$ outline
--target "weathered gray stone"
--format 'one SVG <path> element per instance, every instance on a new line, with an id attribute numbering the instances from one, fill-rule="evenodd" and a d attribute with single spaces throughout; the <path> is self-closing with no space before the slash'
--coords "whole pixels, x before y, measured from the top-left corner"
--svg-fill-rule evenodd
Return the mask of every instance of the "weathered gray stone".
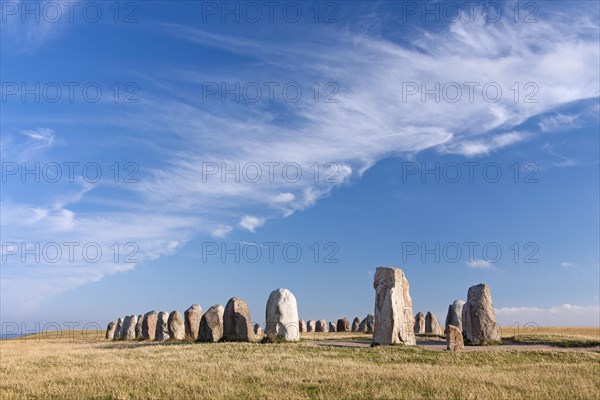
<path id="1" fill-rule="evenodd" d="M 331 332 L 337 332 L 337 330 L 336 323 L 332 322 L 329 322 L 328 327 L 328 331 Z"/>
<path id="2" fill-rule="evenodd" d="M 135 329 L 135 335 L 138 340 L 142 339 L 143 337 L 142 331 L 144 330 L 142 329 L 143 323 L 143 315 L 138 315 L 137 317 L 137 321 Z"/>
<path id="3" fill-rule="evenodd" d="M 304 333 L 307 332 L 307 325 L 305 321 L 301 319 L 299 321 L 299 327 L 300 333 Z"/>
<path id="4" fill-rule="evenodd" d="M 193 304 L 184 312 L 185 328 L 185 335 L 186 339 L 191 340 L 197 340 L 199 335 L 199 331 L 200 323 L 202 315 L 202 308 L 197 304 Z"/>
<path id="5" fill-rule="evenodd" d="M 316 330 L 316 322 L 313 320 L 309 320 L 307 323 L 307 332 L 315 332 Z"/>
<path id="6" fill-rule="evenodd" d="M 123 318 L 118 318 L 116 327 L 115 328 L 115 332 L 113 338 L 113 340 L 120 340 L 121 338 L 121 333 L 123 325 Z"/>
<path id="7" fill-rule="evenodd" d="M 156 330 L 158 319 L 158 314 L 155 310 L 148 312 L 144 315 L 143 319 L 142 328 L 142 339 L 152 341 L 156 340 Z"/>
<path id="8" fill-rule="evenodd" d="M 170 339 L 169 331 L 168 326 L 168 320 L 169 314 L 166 312 L 162 311 L 158 313 L 156 329 L 156 341 L 165 341 Z"/>
<path id="9" fill-rule="evenodd" d="M 228 341 L 235 341 L 250 342 L 254 341 L 253 327 L 248 304 L 241 299 L 234 297 L 229 300 L 224 310 L 223 323 L 223 340 Z"/>
<path id="10" fill-rule="evenodd" d="M 447 345 L 447 350 L 455 351 L 459 351 L 464 349 L 464 344 L 462 332 L 457 327 L 453 325 L 449 325 L 446 339 Z"/>
<path id="11" fill-rule="evenodd" d="M 424 334 L 425 332 L 425 316 L 422 312 L 418 312 L 415 317 L 415 319 L 414 330 L 415 334 Z"/>
<path id="12" fill-rule="evenodd" d="M 425 318 L 425 333 L 427 334 L 436 335 L 440 335 L 444 334 L 434 314 L 430 311 L 429 310 Z"/>
<path id="13" fill-rule="evenodd" d="M 462 312 L 464 301 L 460 300 L 456 300 L 449 306 L 444 327 L 444 331 L 447 336 L 448 334 L 448 326 L 453 325 L 458 328 L 461 333 L 462 331 Z"/>
<path id="14" fill-rule="evenodd" d="M 176 340 L 183 340 L 185 337 L 185 327 L 184 320 L 181 314 L 177 311 L 173 311 L 169 314 L 168 321 L 168 330 L 170 338 Z"/>
<path id="15" fill-rule="evenodd" d="M 275 336 L 286 341 L 296 341 L 300 340 L 300 332 L 298 322 L 298 314 L 297 303 L 294 295 L 287 289 L 281 288 L 272 292 L 268 299 L 266 307 L 266 325 L 265 334 L 268 336 Z"/>
<path id="16" fill-rule="evenodd" d="M 353 332 L 359 332 L 359 329 L 360 321 L 358 317 L 355 317 L 352 323 L 351 330 Z"/>
<path id="17" fill-rule="evenodd" d="M 493 307 L 490 289 L 487 284 L 480 284 L 472 287 L 468 290 L 467 302 L 463 305 L 462 314 L 462 325 L 464 338 L 466 343 L 475 345 L 496 343 L 500 343 L 501 339 Z"/>
<path id="18" fill-rule="evenodd" d="M 350 327 L 349 322 L 346 317 L 344 317 L 342 318 L 337 320 L 337 327 L 336 331 L 339 332 L 348 332 L 350 331 Z"/>
<path id="19" fill-rule="evenodd" d="M 135 333 L 135 329 L 137 322 L 137 316 L 131 315 L 124 318 L 120 336 L 120 340 L 133 340 L 136 338 Z"/>
<path id="20" fill-rule="evenodd" d="M 199 330 L 199 340 L 205 342 L 218 342 L 223 337 L 223 323 L 224 309 L 222 305 L 212 305 L 201 318 Z"/>
<path id="21" fill-rule="evenodd" d="M 316 322 L 315 332 L 328 332 L 328 328 L 327 323 L 326 321 L 321 319 Z"/>
<path id="22" fill-rule="evenodd" d="M 113 340 L 115 335 L 115 331 L 117 326 L 117 321 L 110 321 L 107 327 L 106 335 L 106 339 Z"/>
<path id="23" fill-rule="evenodd" d="M 375 324 L 373 338 L 373 343 L 381 345 L 401 344 L 408 345 L 416 345 L 416 339 L 414 333 L 414 319 L 408 281 L 401 269 L 388 267 L 378 267 L 375 274 L 374 283 L 374 287 L 376 291 L 375 314 Z"/>
<path id="24" fill-rule="evenodd" d="M 373 333 L 374 331 L 374 315 L 372 314 L 368 314 L 361 322 L 359 325 L 359 332 L 368 333 Z"/>

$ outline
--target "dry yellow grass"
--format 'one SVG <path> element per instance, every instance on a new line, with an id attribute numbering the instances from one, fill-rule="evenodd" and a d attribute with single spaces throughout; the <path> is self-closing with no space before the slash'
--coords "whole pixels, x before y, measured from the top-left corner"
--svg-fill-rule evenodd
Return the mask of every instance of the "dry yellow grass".
<path id="1" fill-rule="evenodd" d="M 531 327 L 516 329 L 512 327 L 502 328 L 502 338 L 509 339 L 516 343 L 531 343 L 529 344 L 541 343 L 552 344 L 563 347 L 573 347 L 596 346 L 600 345 L 600 328 L 557 327 Z"/>
<path id="2" fill-rule="evenodd" d="M 176 343 L 112 342 L 75 332 L 73 336 L 58 334 L 4 341 L 0 342 L 0 398 L 5 399 L 178 399 L 236 399 L 253 398 L 302 399 L 485 399 L 508 398 L 545 399 L 591 399 L 600 397 L 600 353 L 586 350 L 570 351 L 476 351 L 457 353 L 427 350 L 422 348 L 386 347 L 363 348 L 320 346 L 306 339 L 300 343 L 267 344 L 225 343 L 208 344 Z M 356 334 L 339 334 L 334 338 L 339 339 L 343 336 L 356 337 Z"/>

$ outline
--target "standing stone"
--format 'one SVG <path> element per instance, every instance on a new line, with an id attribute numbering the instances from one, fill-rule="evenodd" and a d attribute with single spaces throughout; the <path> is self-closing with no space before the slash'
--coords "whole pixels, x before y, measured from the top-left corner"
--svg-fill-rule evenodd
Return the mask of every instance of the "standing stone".
<path id="1" fill-rule="evenodd" d="M 116 328 L 115 326 L 115 331 L 114 335 L 113 340 L 119 340 L 121 337 L 121 333 L 123 325 L 123 320 L 122 318 L 118 318 Z"/>
<path id="2" fill-rule="evenodd" d="M 143 323 L 143 316 L 138 314 L 137 321 L 135 328 L 135 335 L 138 340 L 142 339 L 143 337 L 142 331 L 144 330 L 142 329 Z"/>
<path id="3" fill-rule="evenodd" d="M 374 329 L 374 315 L 372 314 L 368 314 L 361 322 L 359 325 L 359 332 L 366 333 L 373 333 Z"/>
<path id="4" fill-rule="evenodd" d="M 223 337 L 223 323 L 224 309 L 222 305 L 212 305 L 201 318 L 199 330 L 199 340 L 205 342 L 218 342 Z"/>
<path id="5" fill-rule="evenodd" d="M 168 326 L 168 322 L 169 314 L 163 311 L 158 313 L 156 329 L 156 340 L 161 341 L 165 341 L 170 339 L 169 331 Z"/>
<path id="6" fill-rule="evenodd" d="M 462 312 L 464 301 L 460 300 L 454 300 L 453 304 L 449 305 L 448 311 L 445 323 L 445 329 L 444 331 L 447 336 L 448 334 L 448 326 L 453 325 L 458 328 L 461 333 L 462 331 Z"/>
<path id="7" fill-rule="evenodd" d="M 275 336 L 286 341 L 296 341 L 300 340 L 300 333 L 298 321 L 298 315 L 297 302 L 295 296 L 287 289 L 280 288 L 272 292 L 268 299 L 266 307 L 266 325 L 265 334 L 268 336 Z"/>
<path id="8" fill-rule="evenodd" d="M 309 320 L 307 323 L 307 332 L 315 332 L 316 328 L 316 324 L 314 320 Z"/>
<path id="9" fill-rule="evenodd" d="M 227 303 L 224 311 L 223 322 L 223 340 L 228 341 L 238 341 L 245 342 L 254 341 L 253 328 L 252 322 L 248 305 L 243 300 L 233 296 Z"/>
<path id="10" fill-rule="evenodd" d="M 429 310 L 425 318 L 425 333 L 428 334 L 436 335 L 440 335 L 442 334 L 442 330 L 434 314 L 430 311 Z"/>
<path id="11" fill-rule="evenodd" d="M 359 329 L 360 321 L 358 317 L 355 317 L 352 323 L 351 330 L 353 332 L 359 332 Z"/>
<path id="12" fill-rule="evenodd" d="M 375 321 L 375 317 L 374 314 L 368 314 L 366 318 L 366 333 L 374 334 Z"/>
<path id="13" fill-rule="evenodd" d="M 415 319 L 414 330 L 415 334 L 424 334 L 425 332 L 425 316 L 422 312 L 418 312 L 415 317 Z"/>
<path id="14" fill-rule="evenodd" d="M 333 322 L 329 322 L 328 327 L 328 331 L 331 332 L 335 332 L 337 331 L 336 324 Z"/>
<path id="15" fill-rule="evenodd" d="M 169 314 L 168 321 L 168 329 L 169 335 L 171 339 L 179 340 L 183 340 L 185 338 L 185 334 L 184 321 L 182 315 L 177 311 L 173 311 Z"/>
<path id="16" fill-rule="evenodd" d="M 114 338 L 115 334 L 116 327 L 117 325 L 117 321 L 110 321 L 107 327 L 106 335 L 106 339 L 112 340 Z"/>
<path id="17" fill-rule="evenodd" d="M 156 311 L 150 311 L 145 314 L 143 318 L 142 327 L 142 337 L 144 340 L 148 340 L 152 341 L 156 340 L 156 330 L 158 319 L 158 315 Z"/>
<path id="18" fill-rule="evenodd" d="M 299 321 L 299 327 L 300 333 L 304 333 L 307 332 L 307 326 L 305 321 L 301 319 Z"/>
<path id="19" fill-rule="evenodd" d="M 199 331 L 200 323 L 202 315 L 202 308 L 197 304 L 193 304 L 184 312 L 185 326 L 185 335 L 186 339 L 191 340 L 197 340 L 199 335 Z"/>
<path id="20" fill-rule="evenodd" d="M 464 345 L 462 333 L 459 328 L 453 325 L 449 325 L 448 328 L 446 342 L 447 340 L 447 350 L 455 351 L 459 351 L 464 349 Z"/>
<path id="21" fill-rule="evenodd" d="M 315 332 L 328 332 L 328 329 L 326 321 L 321 319 L 316 322 Z"/>
<path id="22" fill-rule="evenodd" d="M 337 320 L 337 332 L 348 332 L 350 331 L 350 327 L 349 322 L 345 316 L 344 318 L 342 318 Z"/>
<path id="23" fill-rule="evenodd" d="M 256 340 L 260 340 L 264 337 L 264 333 L 262 328 L 260 324 L 256 323 L 254 326 L 253 330 Z"/>
<path id="24" fill-rule="evenodd" d="M 480 284 L 469 288 L 466 302 L 463 306 L 462 313 L 462 323 L 463 333 L 467 343 L 476 345 L 492 343 L 501 341 L 500 333 L 496 321 L 490 290 L 488 284 Z"/>
<path id="25" fill-rule="evenodd" d="M 120 337 L 121 340 L 135 340 L 135 329 L 137 322 L 137 316 L 133 315 L 125 317 L 122 327 Z"/>
<path id="26" fill-rule="evenodd" d="M 382 267 L 378 267 L 375 274 L 374 283 L 374 287 L 376 291 L 375 316 L 375 324 L 373 338 L 373 343 L 382 345 L 393 344 L 416 345 L 416 339 L 414 333 L 414 320 L 412 306 L 412 301 L 409 292 L 409 283 L 402 270 L 398 268 Z"/>

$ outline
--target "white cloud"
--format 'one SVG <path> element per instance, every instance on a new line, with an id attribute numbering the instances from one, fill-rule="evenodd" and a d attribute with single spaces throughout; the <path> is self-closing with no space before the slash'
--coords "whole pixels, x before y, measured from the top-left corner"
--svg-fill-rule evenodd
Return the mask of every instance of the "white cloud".
<path id="1" fill-rule="evenodd" d="M 539 326 L 567 326 L 600 327 L 600 306 L 580 306 L 567 304 L 548 308 L 538 307 L 505 307 L 495 308 L 495 312 L 499 323 L 505 326 L 509 326 L 515 323 L 522 325 L 529 323 L 537 324 Z"/>
<path id="2" fill-rule="evenodd" d="M 494 151 L 523 141 L 530 137 L 529 133 L 521 132 L 509 132 L 494 136 L 472 140 L 461 141 L 454 143 L 443 144 L 439 146 L 440 150 L 444 152 L 459 154 L 469 157 L 483 155 L 487 155 Z"/>
<path id="3" fill-rule="evenodd" d="M 284 192 L 286 193 L 280 193 L 275 196 L 273 200 L 273 202 L 278 203 L 288 203 L 294 200 L 295 199 L 295 195 L 294 194 L 289 192 Z"/>
<path id="4" fill-rule="evenodd" d="M 568 115 L 559 113 L 554 115 L 550 115 L 543 118 L 538 124 L 540 128 L 543 132 L 552 132 L 564 130 L 577 127 L 578 126 L 576 122 L 579 117 L 578 115 Z"/>
<path id="5" fill-rule="evenodd" d="M 573 266 L 574 265 L 570 262 L 568 262 L 564 261 L 560 263 L 560 266 L 564 268 L 569 268 Z"/>
<path id="6" fill-rule="evenodd" d="M 46 127 L 20 131 L 18 135 L 14 135 L 2 133 L 2 147 L 0 151 L 4 162 L 25 162 L 44 151 L 48 150 L 55 145 L 55 140 L 56 136 L 54 130 Z"/>
<path id="7" fill-rule="evenodd" d="M 492 267 L 492 264 L 488 261 L 481 259 L 477 259 L 473 260 L 468 260 L 467 265 L 473 268 L 484 269 L 488 269 Z"/>
<path id="8" fill-rule="evenodd" d="M 211 232 L 212 237 L 222 238 L 226 237 L 229 233 L 233 231 L 233 227 L 226 225 L 221 224 Z"/>
<path id="9" fill-rule="evenodd" d="M 265 221 L 265 218 L 252 216 L 250 215 L 246 215 L 244 216 L 243 216 L 239 223 L 239 225 L 248 230 L 251 232 L 255 232 L 255 229 L 264 225 Z"/>

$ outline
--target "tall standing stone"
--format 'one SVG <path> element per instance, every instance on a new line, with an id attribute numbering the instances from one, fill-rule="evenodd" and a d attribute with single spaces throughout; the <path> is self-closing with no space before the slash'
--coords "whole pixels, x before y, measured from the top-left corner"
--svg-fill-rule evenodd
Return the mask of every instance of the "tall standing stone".
<path id="1" fill-rule="evenodd" d="M 415 334 L 424 334 L 425 332 L 425 316 L 422 312 L 418 312 L 415 317 L 415 319 L 414 330 Z"/>
<path id="2" fill-rule="evenodd" d="M 199 335 L 199 331 L 200 323 L 202 315 L 202 308 L 197 304 L 193 304 L 184 312 L 185 326 L 185 335 L 186 339 L 191 340 L 197 340 Z"/>
<path id="3" fill-rule="evenodd" d="M 118 318 L 117 323 L 115 328 L 115 332 L 113 338 L 113 340 L 117 340 L 121 339 L 121 333 L 123 325 L 123 318 Z"/>
<path id="4" fill-rule="evenodd" d="M 448 334 L 448 326 L 453 325 L 458 328 L 461 333 L 462 331 L 462 310 L 464 305 L 464 301 L 460 300 L 454 300 L 453 304 L 449 305 L 448 312 L 446 318 L 445 325 L 445 329 L 444 331 L 447 336 Z"/>
<path id="5" fill-rule="evenodd" d="M 307 326 L 305 321 L 301 319 L 299 321 L 299 329 L 300 333 L 304 333 L 307 332 Z"/>
<path id="6" fill-rule="evenodd" d="M 337 322 L 337 327 L 336 331 L 339 332 L 348 332 L 350 331 L 350 327 L 349 322 L 345 316 L 344 318 L 338 319 Z"/>
<path id="7" fill-rule="evenodd" d="M 331 332 L 337 332 L 337 330 L 336 323 L 332 322 L 329 322 L 328 327 L 328 331 Z"/>
<path id="8" fill-rule="evenodd" d="M 425 318 L 425 333 L 428 334 L 436 335 L 440 335 L 442 334 L 442 330 L 437 319 L 434 314 L 430 311 L 429 310 Z"/>
<path id="9" fill-rule="evenodd" d="M 316 328 L 316 324 L 314 320 L 308 320 L 307 325 L 307 332 L 315 332 Z"/>
<path id="10" fill-rule="evenodd" d="M 266 307 L 266 325 L 265 334 L 268 336 L 275 336 L 287 341 L 296 341 L 300 340 L 300 333 L 298 321 L 298 311 L 296 298 L 288 289 L 281 288 L 272 292 L 268 299 Z"/>
<path id="11" fill-rule="evenodd" d="M 198 337 L 200 341 L 207 342 L 218 342 L 223 337 L 223 323 L 224 309 L 222 305 L 212 305 L 201 318 Z"/>
<path id="12" fill-rule="evenodd" d="M 135 315 L 125 316 L 122 327 L 120 337 L 121 340 L 134 340 L 136 336 L 135 335 L 135 329 L 137 322 L 137 316 Z"/>
<path id="13" fill-rule="evenodd" d="M 161 341 L 165 341 L 170 339 L 169 331 L 168 326 L 168 321 L 169 313 L 162 311 L 158 313 L 156 329 L 156 340 Z"/>
<path id="14" fill-rule="evenodd" d="M 327 322 L 326 321 L 321 319 L 316 322 L 315 332 L 328 332 Z"/>
<path id="15" fill-rule="evenodd" d="M 477 345 L 497 342 L 501 341 L 500 333 L 496 321 L 490 290 L 488 284 L 480 284 L 469 288 L 466 302 L 463 306 L 462 313 L 462 325 L 465 341 L 469 344 Z"/>
<path id="16" fill-rule="evenodd" d="M 353 332 L 359 332 L 359 329 L 360 321 L 358 317 L 355 317 L 352 323 L 351 330 Z"/>
<path id="17" fill-rule="evenodd" d="M 114 339 L 116 327 L 117 325 L 117 321 L 110 321 L 107 327 L 106 335 L 106 339 L 107 339 L 111 340 Z"/>
<path id="18" fill-rule="evenodd" d="M 140 340 L 141 339 L 143 338 L 143 315 L 138 315 L 135 329 L 135 333 L 136 339 Z"/>
<path id="19" fill-rule="evenodd" d="M 185 336 L 184 320 L 179 311 L 173 311 L 169 314 L 168 321 L 168 329 L 169 335 L 171 339 L 180 340 L 184 340 Z"/>
<path id="20" fill-rule="evenodd" d="M 150 311 L 145 314 L 143 318 L 142 327 L 142 337 L 144 340 L 148 340 L 152 341 L 156 340 L 156 331 L 158 319 L 158 315 L 156 311 Z"/>
<path id="21" fill-rule="evenodd" d="M 223 322 L 223 340 L 228 341 L 235 341 L 248 342 L 254 341 L 253 328 L 252 322 L 248 305 L 243 300 L 233 296 L 227 303 L 224 311 Z"/>
<path id="22" fill-rule="evenodd" d="M 373 344 L 389 345 L 393 344 L 416 345 L 416 339 L 414 333 L 414 320 L 412 306 L 412 302 L 409 291 L 409 283 L 402 270 L 398 268 L 382 267 L 378 267 L 375 274 L 374 283 L 374 287 L 376 291 L 375 313 L 375 324 L 373 338 Z"/>

